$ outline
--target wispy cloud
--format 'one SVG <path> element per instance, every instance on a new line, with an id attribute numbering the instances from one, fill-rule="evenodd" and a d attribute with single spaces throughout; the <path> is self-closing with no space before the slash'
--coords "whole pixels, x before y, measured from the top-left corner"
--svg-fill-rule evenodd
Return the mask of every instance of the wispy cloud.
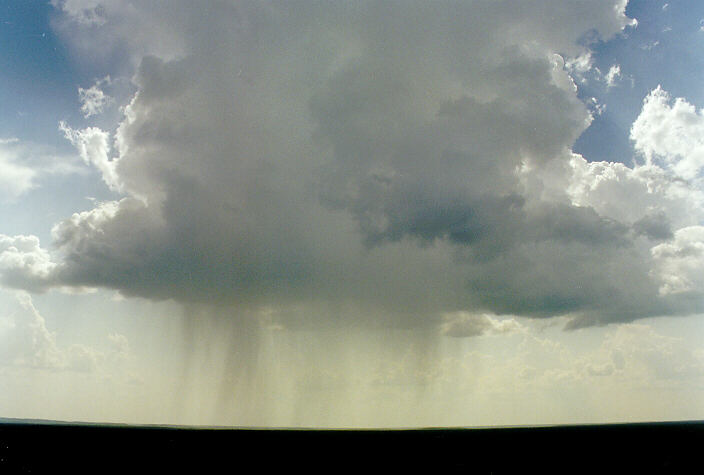
<path id="1" fill-rule="evenodd" d="M 49 147 L 21 141 L 16 138 L 0 138 L 0 201 L 10 202 L 15 201 L 23 195 L 38 187 L 41 179 L 47 176 L 56 175 L 79 174 L 83 172 L 74 159 L 69 156 L 56 155 L 55 151 Z"/>
<path id="2" fill-rule="evenodd" d="M 103 84 L 110 84 L 110 78 L 108 75 L 106 78 L 96 81 L 90 88 L 86 89 L 79 87 L 78 90 L 79 99 L 81 103 L 81 110 L 83 113 L 85 118 L 102 113 L 105 108 L 114 102 L 114 99 L 102 91 Z"/>
<path id="3" fill-rule="evenodd" d="M 129 357 L 129 344 L 125 336 L 120 334 L 110 334 L 108 348 L 101 350 L 79 343 L 63 346 L 58 343 L 56 334 L 48 329 L 46 321 L 36 308 L 30 296 L 23 292 L 18 292 L 14 295 L 19 306 L 11 315 L 0 315 L 6 321 L 4 328 L 0 327 L 0 366 L 55 371 L 95 372 L 101 370 L 104 364 L 123 361 Z"/>

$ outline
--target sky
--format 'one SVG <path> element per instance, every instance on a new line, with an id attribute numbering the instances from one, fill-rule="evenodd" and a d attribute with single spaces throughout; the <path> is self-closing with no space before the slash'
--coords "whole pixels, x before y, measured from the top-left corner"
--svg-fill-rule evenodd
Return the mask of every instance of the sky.
<path id="1" fill-rule="evenodd" d="M 11 0 L 0 6 L 0 417 L 124 423 L 276 427 L 462 427 L 704 419 L 704 219 L 704 5 L 695 0 L 544 0 L 290 2 L 105 0 Z"/>

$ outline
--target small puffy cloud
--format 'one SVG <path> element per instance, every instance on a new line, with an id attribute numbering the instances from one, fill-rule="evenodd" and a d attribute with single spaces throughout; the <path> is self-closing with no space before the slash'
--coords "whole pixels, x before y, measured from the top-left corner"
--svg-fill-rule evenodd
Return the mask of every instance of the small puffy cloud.
<path id="1" fill-rule="evenodd" d="M 609 88 L 614 86 L 618 80 L 622 77 L 621 72 L 620 65 L 616 64 L 611 66 L 605 77 L 606 84 Z"/>
<path id="2" fill-rule="evenodd" d="M 591 78 L 598 82 L 605 84 L 607 90 L 617 85 L 621 81 L 627 77 L 630 79 L 631 83 L 633 83 L 633 76 L 624 76 L 621 70 L 621 66 L 618 64 L 612 64 L 605 74 L 599 67 L 594 67 L 584 72 L 574 71 L 577 77 L 581 77 L 581 82 L 586 82 L 587 79 L 586 74 Z"/>
<path id="3" fill-rule="evenodd" d="M 110 77 L 104 79 L 96 82 L 94 85 L 87 89 L 79 87 L 78 89 L 79 99 L 81 103 L 81 110 L 83 113 L 85 118 L 102 113 L 104 108 L 113 102 L 115 100 L 103 92 L 101 88 L 103 83 L 110 83 Z"/>
<path id="4" fill-rule="evenodd" d="M 694 106 L 681 97 L 673 100 L 667 92 L 659 86 L 644 99 L 642 111 L 631 128 L 630 136 L 637 151 L 645 158 L 647 163 L 659 163 L 664 167 L 670 169 L 678 176 L 688 180 L 699 178 L 704 164 L 704 112 L 696 110 Z"/>
<path id="5" fill-rule="evenodd" d="M 441 333 L 446 336 L 461 338 L 488 335 L 506 334 L 524 332 L 526 328 L 513 318 L 507 319 L 498 319 L 486 314 L 478 314 L 466 312 L 455 312 L 453 313 L 445 314 L 443 323 L 441 327 Z"/>
<path id="6" fill-rule="evenodd" d="M 591 97 L 585 101 L 590 110 L 593 115 L 601 115 L 606 109 L 606 104 L 599 103 L 596 97 Z"/>
<path id="7" fill-rule="evenodd" d="M 80 156 L 86 164 L 95 166 L 101 173 L 104 181 L 111 190 L 118 191 L 121 189 L 121 183 L 116 171 L 116 162 L 110 160 L 110 134 L 96 127 L 90 127 L 80 130 L 69 127 L 63 120 L 59 125 L 59 129 L 63 132 L 65 137 L 75 146 L 78 151 Z"/>

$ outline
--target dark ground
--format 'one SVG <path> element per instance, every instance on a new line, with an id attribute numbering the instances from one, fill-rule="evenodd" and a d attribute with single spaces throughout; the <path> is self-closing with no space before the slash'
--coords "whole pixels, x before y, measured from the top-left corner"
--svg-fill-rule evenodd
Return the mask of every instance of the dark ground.
<path id="1" fill-rule="evenodd" d="M 704 422 L 692 422 L 516 428 L 340 431 L 330 430 L 185 429 L 181 428 L 108 425 L 82 425 L 4 420 L 0 424 L 0 474 L 25 473 L 60 473 L 62 468 L 71 473 L 168 473 L 176 469 L 181 473 L 213 473 L 256 472 L 269 473 L 270 469 L 293 468 L 346 474 L 349 469 L 375 472 L 379 469 L 433 469 L 460 469 L 464 473 L 522 473 L 530 469 L 538 473 L 701 473 L 701 460 L 704 438 Z"/>

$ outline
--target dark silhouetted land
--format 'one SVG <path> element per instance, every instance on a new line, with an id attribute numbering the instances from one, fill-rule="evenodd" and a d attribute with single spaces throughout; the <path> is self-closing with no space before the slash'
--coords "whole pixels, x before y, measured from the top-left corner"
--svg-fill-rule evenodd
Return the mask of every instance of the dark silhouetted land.
<path id="1" fill-rule="evenodd" d="M 366 470 L 409 468 L 433 469 L 442 468 L 468 469 L 468 473 L 520 473 L 529 468 L 541 473 L 680 473 L 698 465 L 704 434 L 704 421 L 685 422 L 502 428 L 395 430 L 324 430 L 196 428 L 59 423 L 52 422 L 2 419 L 0 423 L 0 473 L 42 473 L 64 469 L 100 473 L 163 473 L 167 470 L 191 470 L 197 473 L 229 473 L 287 468 L 319 469 L 334 473 L 347 469 Z"/>

